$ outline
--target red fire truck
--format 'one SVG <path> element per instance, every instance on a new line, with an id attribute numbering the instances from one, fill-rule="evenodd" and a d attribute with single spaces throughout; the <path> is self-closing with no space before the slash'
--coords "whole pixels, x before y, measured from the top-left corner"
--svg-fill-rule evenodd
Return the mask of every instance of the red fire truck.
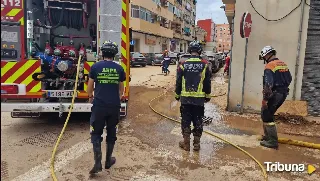
<path id="1" fill-rule="evenodd" d="M 79 79 L 75 103 L 73 107 L 73 112 L 91 112 L 91 105 L 88 101 L 88 95 L 86 91 L 88 76 L 91 67 L 99 58 L 100 53 L 99 48 L 105 40 L 110 40 L 116 42 L 119 46 L 120 52 L 116 60 L 124 69 L 126 73 L 125 90 L 122 100 L 120 112 L 123 117 L 127 115 L 127 105 L 129 98 L 129 76 L 130 72 L 129 57 L 129 0 L 113 1 L 105 0 L 11 0 L 2 0 L 1 7 L 1 112 L 11 112 L 12 118 L 25 117 L 38 117 L 45 112 L 49 113 L 56 112 L 61 116 L 63 112 L 68 112 L 70 108 L 76 76 L 77 75 Z M 80 62 L 80 73 L 77 74 L 77 63 Z"/>

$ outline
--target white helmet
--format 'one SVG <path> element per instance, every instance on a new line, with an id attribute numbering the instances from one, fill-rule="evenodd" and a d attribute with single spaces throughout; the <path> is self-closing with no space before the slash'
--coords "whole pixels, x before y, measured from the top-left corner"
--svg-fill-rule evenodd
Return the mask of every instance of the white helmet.
<path id="1" fill-rule="evenodd" d="M 271 46 L 265 46 L 261 51 L 259 57 L 260 60 L 263 60 L 263 56 L 264 57 L 268 54 L 272 52 L 274 52 L 274 55 L 276 55 L 276 50 Z"/>

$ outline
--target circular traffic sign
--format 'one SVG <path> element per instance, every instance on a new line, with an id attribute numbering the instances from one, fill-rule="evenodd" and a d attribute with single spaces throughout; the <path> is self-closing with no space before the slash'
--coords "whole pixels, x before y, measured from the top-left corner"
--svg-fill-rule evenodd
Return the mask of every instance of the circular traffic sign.
<path id="1" fill-rule="evenodd" d="M 250 36 L 252 24 L 251 14 L 247 12 L 245 12 L 242 17 L 240 23 L 240 34 L 242 38 L 248 38 Z"/>

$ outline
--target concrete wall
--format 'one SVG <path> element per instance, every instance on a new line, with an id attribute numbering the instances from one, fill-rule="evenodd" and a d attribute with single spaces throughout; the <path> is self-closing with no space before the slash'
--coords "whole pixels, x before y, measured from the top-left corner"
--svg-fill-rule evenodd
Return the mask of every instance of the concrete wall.
<path id="1" fill-rule="evenodd" d="M 319 74 L 320 66 L 320 15 L 319 11 L 315 10 L 314 8 L 320 9 L 320 1 L 316 0 L 311 0 L 310 4 L 313 8 L 310 9 L 308 29 L 308 36 L 307 40 L 306 53 L 304 67 L 304 71 L 302 91 L 302 99 L 308 101 L 308 113 L 313 116 L 320 116 L 320 72 Z"/>
<path id="2" fill-rule="evenodd" d="M 230 85 L 229 100 L 229 110 L 234 111 L 238 110 L 237 104 L 241 102 L 245 49 L 245 39 L 240 38 L 240 20 L 243 13 L 247 11 L 251 13 L 252 17 L 252 30 L 248 45 L 247 67 L 245 74 L 246 77 L 244 93 L 244 109 L 248 111 L 256 111 L 260 110 L 262 97 L 262 78 L 264 67 L 263 61 L 259 61 L 258 57 L 261 50 L 264 46 L 269 45 L 273 46 L 278 52 L 278 58 L 286 62 L 293 76 L 295 75 L 295 69 L 299 30 L 301 10 L 301 8 L 297 9 L 287 17 L 277 22 L 266 21 L 256 13 L 250 4 L 250 1 L 244 0 L 238 0 L 236 4 L 234 33 L 233 41 Z M 266 0 L 262 1 L 258 0 L 252 2 L 258 12 L 269 19 L 278 19 L 284 16 L 297 6 L 301 0 Z M 305 5 L 303 28 L 298 71 L 297 82 L 291 82 L 288 99 L 292 99 L 293 95 L 293 85 L 296 83 L 297 87 L 296 98 L 300 100 L 301 94 L 301 89 L 306 43 L 308 23 L 309 13 L 309 7 Z"/>

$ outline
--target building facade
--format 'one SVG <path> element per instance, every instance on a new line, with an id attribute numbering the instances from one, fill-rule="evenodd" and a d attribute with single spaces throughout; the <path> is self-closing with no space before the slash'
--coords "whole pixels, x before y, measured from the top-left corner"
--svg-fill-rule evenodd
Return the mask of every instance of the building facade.
<path id="1" fill-rule="evenodd" d="M 198 20 L 197 22 L 197 26 L 202 27 L 200 28 L 204 29 L 207 33 L 206 39 L 205 37 L 206 42 L 214 42 L 215 40 L 215 25 L 213 21 L 211 20 L 213 19 L 206 19 L 204 20 Z"/>
<path id="2" fill-rule="evenodd" d="M 194 38 L 198 41 L 203 43 L 206 42 L 207 32 L 205 30 L 198 26 L 196 26 L 195 29 L 196 38 Z"/>
<path id="3" fill-rule="evenodd" d="M 219 52 L 229 52 L 231 49 L 231 37 L 229 24 L 216 24 L 215 27 L 215 33 L 216 51 Z"/>
<path id="4" fill-rule="evenodd" d="M 173 52 L 186 51 L 189 42 L 191 42 L 195 37 L 195 30 L 194 32 L 195 25 L 196 5 L 196 1 L 190 0 L 132 0 L 130 7 L 131 12 L 130 25 L 132 32 L 131 51 L 146 53 L 156 53 L 163 52 L 165 49 Z"/>
<path id="5" fill-rule="evenodd" d="M 216 38 L 215 23 L 211 20 L 213 19 L 207 19 L 203 20 L 198 20 L 197 22 L 197 26 L 198 26 L 205 30 L 207 33 L 205 40 L 206 40 L 204 47 L 204 50 L 207 51 L 211 51 L 216 52 L 216 44 L 215 40 Z"/>
<path id="6" fill-rule="evenodd" d="M 230 4 L 234 4 L 234 10 L 225 11 L 228 19 L 234 23 L 233 36 L 233 42 L 231 58 L 231 69 L 228 93 L 228 110 L 233 111 L 238 111 L 238 105 L 243 101 L 244 110 L 248 112 L 255 112 L 260 110 L 262 94 L 262 77 L 265 65 L 258 58 L 260 52 L 263 47 L 267 45 L 273 46 L 277 51 L 277 57 L 287 63 L 293 78 L 287 99 L 292 100 L 305 101 L 308 106 L 308 114 L 314 116 L 320 116 L 320 53 L 319 49 L 320 45 L 320 31 L 319 24 L 320 14 L 318 10 L 320 7 L 320 2 L 316 0 L 303 1 L 299 0 L 291 0 L 275 1 L 271 0 L 261 1 L 252 1 L 251 5 L 249 1 L 244 1 L 226 0 L 222 0 L 226 5 Z M 246 69 L 244 69 L 245 45 L 246 40 L 240 37 L 240 21 L 243 13 L 247 11 L 252 15 L 252 30 L 248 42 L 248 48 L 246 57 Z M 230 15 L 234 12 L 234 16 L 231 20 Z M 292 11 L 289 15 L 283 13 Z M 268 21 L 263 18 L 269 19 L 275 21 Z M 243 79 L 245 75 L 245 81 L 238 81 Z M 244 92 L 241 91 L 244 87 Z M 280 18 L 282 20 L 275 20 Z M 277 31 L 272 30 L 277 29 Z"/>

